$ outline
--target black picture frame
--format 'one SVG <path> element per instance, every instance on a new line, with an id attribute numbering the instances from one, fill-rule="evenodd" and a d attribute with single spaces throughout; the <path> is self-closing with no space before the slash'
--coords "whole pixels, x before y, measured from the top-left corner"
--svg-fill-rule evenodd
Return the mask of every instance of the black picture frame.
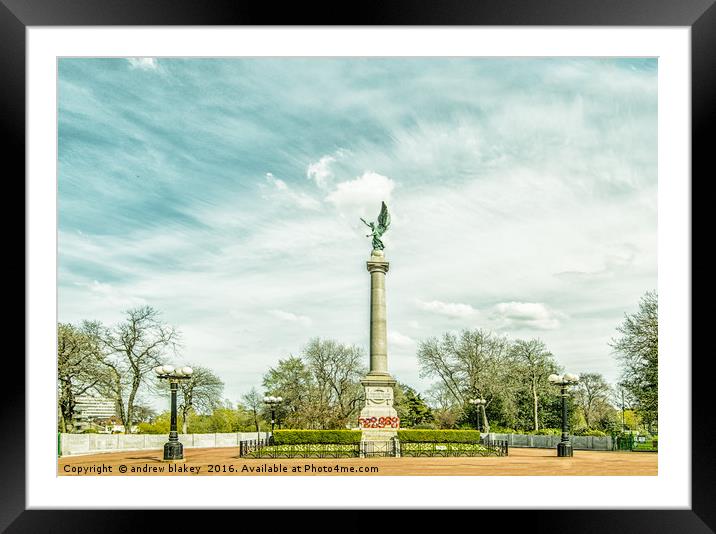
<path id="1" fill-rule="evenodd" d="M 337 4 L 305 3 L 265 4 L 218 0 L 207 2 L 183 0 L 0 0 L 0 111 L 3 143 L 0 150 L 6 163 L 6 182 L 25 174 L 25 31 L 27 26 L 182 25 L 443 25 L 476 26 L 682 26 L 691 28 L 692 120 L 692 199 L 694 184 L 707 181 L 714 173 L 708 168 L 716 125 L 716 0 L 566 0 L 412 1 L 400 0 L 364 3 L 337 9 Z M 555 510 L 478 511 L 479 516 L 465 520 L 479 530 L 491 524 L 506 533 L 523 527 L 534 531 L 612 532 L 683 533 L 716 531 L 716 422 L 710 404 L 710 351 L 695 353 L 691 359 L 692 380 L 691 491 L 691 510 L 560 510 L 559 495 L 555 495 Z M 122 510 L 25 510 L 25 367 L 17 361 L 12 380 L 3 380 L 3 423 L 5 430 L 0 451 L 0 528 L 9 532 L 115 532 L 142 529 L 147 517 L 157 513 Z M 366 522 L 361 510 L 346 511 L 339 523 L 346 529 Z M 185 526 L 195 518 L 193 514 L 174 515 Z M 412 511 L 411 517 L 421 522 L 422 514 Z M 400 518 L 401 529 L 408 525 L 409 518 Z M 627 483 L 613 491 L 627 491 Z M 694 315 L 692 325 L 699 324 Z"/>

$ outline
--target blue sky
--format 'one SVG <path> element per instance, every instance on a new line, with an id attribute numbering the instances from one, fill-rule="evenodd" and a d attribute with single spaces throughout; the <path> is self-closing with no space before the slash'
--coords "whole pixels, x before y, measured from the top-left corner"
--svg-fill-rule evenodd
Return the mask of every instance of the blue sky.
<path id="1" fill-rule="evenodd" d="M 392 225 L 384 239 L 391 268 L 387 280 L 389 368 L 398 379 L 425 390 L 431 383 L 419 377 L 415 352 L 419 340 L 464 328 L 489 328 L 513 338 L 540 337 L 569 371 L 602 373 L 612 382 L 620 374 L 607 343 L 626 312 L 635 311 L 641 294 L 657 287 L 657 61 L 649 59 L 314 58 L 228 59 L 111 58 L 59 60 L 59 321 L 97 319 L 114 324 L 127 308 L 149 303 L 182 332 L 181 361 L 212 367 L 226 382 L 225 396 L 233 401 L 259 382 L 265 370 L 318 336 L 368 347 L 369 276 L 364 266 L 371 246 L 359 217 L 374 220 L 384 199 L 392 214 Z"/>

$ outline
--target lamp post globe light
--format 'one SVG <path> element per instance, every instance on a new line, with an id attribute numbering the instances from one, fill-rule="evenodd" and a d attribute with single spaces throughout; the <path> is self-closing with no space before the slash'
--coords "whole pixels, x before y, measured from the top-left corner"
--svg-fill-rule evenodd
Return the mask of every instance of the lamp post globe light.
<path id="1" fill-rule="evenodd" d="M 270 408 L 271 412 L 271 435 L 273 436 L 274 429 L 275 423 L 275 413 L 277 408 L 283 400 L 283 398 L 279 396 L 264 396 L 263 402 Z"/>
<path id="2" fill-rule="evenodd" d="M 481 419 L 480 414 L 481 416 L 480 409 L 484 410 L 486 402 L 485 398 L 472 398 L 467 401 L 471 404 L 475 406 L 476 410 L 476 414 L 477 424 L 476 426 L 478 431 L 481 431 L 481 426 L 480 421 Z"/>
<path id="3" fill-rule="evenodd" d="M 177 399 L 178 383 L 183 380 L 187 380 L 191 378 L 194 370 L 190 367 L 184 367 L 176 368 L 170 365 L 154 367 L 154 371 L 159 379 L 164 379 L 169 380 L 171 396 L 171 411 L 169 440 L 164 446 L 164 452 L 163 461 L 172 462 L 184 462 L 183 449 L 183 445 L 178 441 L 177 422 Z"/>
<path id="4" fill-rule="evenodd" d="M 553 374 L 548 377 L 549 382 L 561 388 L 562 406 L 562 430 L 561 441 L 557 447 L 557 457 L 573 457 L 573 452 L 572 444 L 569 439 L 569 432 L 567 418 L 567 406 L 566 402 L 568 386 L 578 383 L 579 379 L 579 375 L 568 373 L 561 375 Z"/>

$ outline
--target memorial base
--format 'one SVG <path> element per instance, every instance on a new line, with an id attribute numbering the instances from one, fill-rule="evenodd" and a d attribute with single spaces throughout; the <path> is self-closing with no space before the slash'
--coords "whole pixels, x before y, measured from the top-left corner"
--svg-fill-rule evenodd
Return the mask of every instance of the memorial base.
<path id="1" fill-rule="evenodd" d="M 366 405 L 360 412 L 359 424 L 362 431 L 361 446 L 361 456 L 399 456 L 399 445 L 397 435 L 400 422 L 397 412 L 393 406 L 393 387 L 395 380 L 389 375 L 368 374 L 361 382 L 365 389 Z"/>

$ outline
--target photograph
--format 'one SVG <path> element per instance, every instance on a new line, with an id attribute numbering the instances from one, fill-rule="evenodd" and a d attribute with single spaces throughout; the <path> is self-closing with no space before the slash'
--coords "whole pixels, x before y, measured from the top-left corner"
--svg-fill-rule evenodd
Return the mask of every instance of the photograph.
<path id="1" fill-rule="evenodd" d="M 150 515 L 172 529 L 205 528 L 205 513 L 258 511 L 269 528 L 288 517 L 292 529 L 303 512 L 332 512 L 340 528 L 361 529 L 377 516 L 423 518 L 411 511 L 467 511 L 478 529 L 494 517 L 503 530 L 642 533 L 714 532 L 714 463 L 708 356 L 693 346 L 694 318 L 692 288 L 694 213 L 713 128 L 715 0 L 687 0 L 677 5 L 631 0 L 610 5 L 587 1 L 366 4 L 353 16 L 321 15 L 309 4 L 281 10 L 174 1 L 168 6 L 123 0 L 0 0 L 0 54 L 5 158 L 25 175 L 25 367 L 5 371 L 6 429 L 0 472 L 0 532 L 81 532 L 145 530 Z"/>
<path id="2" fill-rule="evenodd" d="M 57 477 L 321 476 L 655 477 L 659 475 L 659 209 L 659 57 L 649 56 L 353 56 L 293 57 L 65 56 L 56 57 L 57 201 L 56 406 Z"/>

